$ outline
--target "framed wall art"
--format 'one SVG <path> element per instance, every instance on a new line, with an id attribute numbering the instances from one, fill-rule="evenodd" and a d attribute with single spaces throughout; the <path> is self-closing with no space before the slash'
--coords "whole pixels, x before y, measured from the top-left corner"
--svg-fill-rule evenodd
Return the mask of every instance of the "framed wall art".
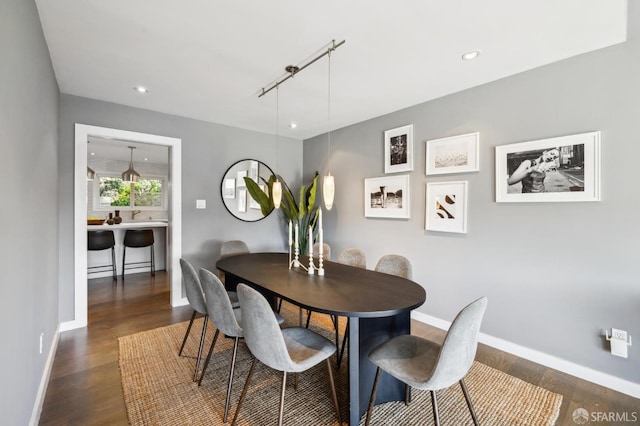
<path id="1" fill-rule="evenodd" d="M 224 180 L 223 193 L 223 198 L 226 198 L 231 199 L 235 198 L 236 183 L 236 179 L 234 178 L 228 178 Z"/>
<path id="2" fill-rule="evenodd" d="M 585 133 L 506 145 L 496 147 L 496 202 L 553 202 L 600 201 L 600 132 Z"/>
<path id="3" fill-rule="evenodd" d="M 390 173 L 413 171 L 413 125 L 408 125 L 385 131 L 384 134 L 384 173 Z"/>
<path id="4" fill-rule="evenodd" d="M 245 213 L 247 210 L 247 190 L 245 189 L 238 189 L 237 192 L 237 211 L 240 212 Z"/>
<path id="5" fill-rule="evenodd" d="M 449 182 L 427 183 L 426 188 L 426 212 L 425 229 L 431 231 L 458 233 L 467 233 L 467 203 L 468 181 L 458 181 L 456 182 Z"/>
<path id="6" fill-rule="evenodd" d="M 426 141 L 426 175 L 432 175 L 471 172 L 479 170 L 479 132 Z"/>
<path id="7" fill-rule="evenodd" d="M 365 179 L 364 184 L 364 199 L 365 217 L 408 219 L 410 218 L 410 182 L 409 175 L 403 175 L 399 176 L 393 176 Z"/>

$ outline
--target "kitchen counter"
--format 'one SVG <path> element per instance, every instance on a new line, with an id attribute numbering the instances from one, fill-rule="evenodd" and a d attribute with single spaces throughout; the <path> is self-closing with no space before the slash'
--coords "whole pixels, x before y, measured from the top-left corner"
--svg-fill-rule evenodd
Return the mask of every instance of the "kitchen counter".
<path id="1" fill-rule="evenodd" d="M 106 230 L 110 229 L 114 230 L 119 229 L 136 229 L 141 228 L 168 227 L 168 222 L 164 221 L 127 221 L 119 224 L 109 225 L 106 222 L 102 225 L 87 225 L 87 230 L 89 231 Z"/>

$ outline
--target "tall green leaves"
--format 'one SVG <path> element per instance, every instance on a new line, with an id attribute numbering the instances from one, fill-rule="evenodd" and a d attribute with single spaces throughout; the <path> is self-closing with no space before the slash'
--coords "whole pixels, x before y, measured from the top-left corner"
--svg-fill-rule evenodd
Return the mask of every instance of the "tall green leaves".
<path id="1" fill-rule="evenodd" d="M 282 177 L 278 176 L 283 188 L 283 198 L 280 209 L 282 213 L 286 228 L 288 234 L 288 225 L 290 220 L 293 226 L 298 222 L 299 232 L 298 239 L 300 254 L 305 256 L 308 252 L 308 245 L 314 242 L 308 242 L 308 230 L 310 225 L 314 231 L 315 230 L 318 213 L 318 208 L 316 205 L 316 198 L 319 174 L 316 172 L 314 178 L 308 187 L 304 185 L 300 188 L 298 203 L 295 199 L 291 190 Z M 245 182 L 248 192 L 261 207 L 262 212 L 265 216 L 274 208 L 272 188 L 276 178 L 273 174 L 266 183 L 268 190 L 266 194 L 255 181 L 248 177 L 244 177 Z"/>

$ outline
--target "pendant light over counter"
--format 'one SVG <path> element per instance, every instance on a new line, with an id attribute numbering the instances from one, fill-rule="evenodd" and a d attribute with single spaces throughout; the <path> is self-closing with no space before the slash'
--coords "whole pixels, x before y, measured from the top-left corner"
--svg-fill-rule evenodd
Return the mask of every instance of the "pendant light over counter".
<path id="1" fill-rule="evenodd" d="M 130 162 L 129 167 L 126 171 L 122 173 L 122 181 L 127 182 L 137 182 L 141 179 L 140 178 L 139 172 L 138 174 L 133 167 L 133 150 L 137 148 L 131 146 L 127 147 L 131 150 Z"/>
<path id="2" fill-rule="evenodd" d="M 321 53 L 300 66 L 294 65 L 290 65 L 284 68 L 288 75 L 265 88 L 262 88 L 258 97 L 261 97 L 270 91 L 275 89 L 278 98 L 279 85 L 290 78 L 294 77 L 298 73 L 327 54 L 329 60 L 328 95 L 328 150 L 327 169 L 329 169 L 330 156 L 331 152 L 330 141 L 330 135 L 331 129 L 330 125 L 331 113 L 331 82 L 330 78 L 331 70 L 331 53 L 346 42 L 344 40 L 337 43 L 334 39 L 332 42 L 322 48 Z M 279 137 L 278 130 L 278 110 L 279 106 L 277 98 L 276 105 L 276 179 L 273 185 L 272 193 L 274 202 L 274 207 L 279 209 L 282 196 L 282 187 L 278 177 L 277 157 L 278 153 L 278 141 Z M 335 182 L 334 177 L 329 172 L 324 176 L 323 183 L 323 197 L 326 210 L 332 209 L 335 193 Z"/>

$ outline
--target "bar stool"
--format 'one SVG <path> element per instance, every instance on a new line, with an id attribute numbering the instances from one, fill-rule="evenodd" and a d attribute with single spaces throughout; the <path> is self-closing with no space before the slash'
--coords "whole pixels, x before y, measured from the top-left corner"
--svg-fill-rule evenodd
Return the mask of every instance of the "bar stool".
<path id="1" fill-rule="evenodd" d="M 126 269 L 134 269 L 150 267 L 151 276 L 155 276 L 154 240 L 153 230 L 149 229 L 138 230 L 128 229 L 125 234 L 123 245 L 122 278 L 124 279 Z M 150 252 L 151 256 L 149 261 L 134 262 L 126 263 L 126 255 L 127 247 L 132 248 L 139 248 L 150 247 Z"/>
<path id="2" fill-rule="evenodd" d="M 111 265 L 106 265 L 92 266 L 87 268 L 87 274 L 105 272 L 111 269 L 113 277 L 113 280 L 117 280 L 115 256 L 115 240 L 113 230 L 106 230 L 104 231 L 88 231 L 88 237 L 87 239 L 89 251 L 99 251 L 109 249 L 111 249 Z"/>

